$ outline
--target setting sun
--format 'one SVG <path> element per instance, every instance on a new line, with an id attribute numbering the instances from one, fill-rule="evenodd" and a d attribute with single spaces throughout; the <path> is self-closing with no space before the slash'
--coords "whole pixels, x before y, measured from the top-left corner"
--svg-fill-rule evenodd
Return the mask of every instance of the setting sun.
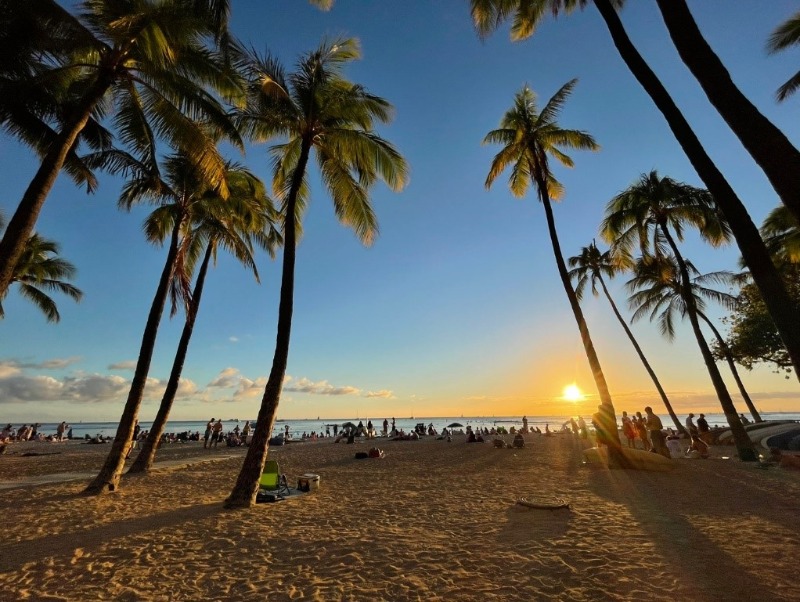
<path id="1" fill-rule="evenodd" d="M 565 387 L 563 391 L 563 397 L 565 400 L 575 402 L 583 400 L 584 396 L 581 391 L 576 384 L 573 383 Z"/>

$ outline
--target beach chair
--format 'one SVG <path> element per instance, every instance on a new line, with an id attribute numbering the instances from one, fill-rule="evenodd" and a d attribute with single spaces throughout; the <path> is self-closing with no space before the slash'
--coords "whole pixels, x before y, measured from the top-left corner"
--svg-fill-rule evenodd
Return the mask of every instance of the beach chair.
<path id="1" fill-rule="evenodd" d="M 274 460 L 267 460 L 259 482 L 259 494 L 275 495 L 279 496 L 289 492 L 286 476 L 280 473 L 279 464 Z"/>

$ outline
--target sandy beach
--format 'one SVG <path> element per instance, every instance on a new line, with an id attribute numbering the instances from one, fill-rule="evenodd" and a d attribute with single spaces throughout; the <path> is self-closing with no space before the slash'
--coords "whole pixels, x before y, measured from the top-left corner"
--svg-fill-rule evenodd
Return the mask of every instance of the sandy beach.
<path id="1" fill-rule="evenodd" d="M 732 447 L 715 447 L 712 459 L 677 461 L 673 472 L 611 470 L 582 464 L 583 441 L 568 435 L 530 436 L 524 449 L 496 449 L 491 445 L 433 440 L 363 442 L 355 444 L 297 443 L 269 450 L 292 483 L 304 472 L 321 475 L 318 492 L 278 503 L 231 511 L 222 508 L 244 455 L 244 449 L 203 450 L 199 443 L 165 446 L 160 455 L 161 467 L 146 476 L 124 477 L 120 492 L 91 499 L 80 495 L 90 473 L 101 465 L 108 447 L 71 442 L 59 444 L 13 444 L 0 458 L 1 509 L 4 529 L 0 558 L 0 599 L 59 600 L 655 600 L 800 600 L 796 558 L 800 543 L 800 472 L 738 462 Z M 519 497 L 567 497 L 571 508 L 558 510 L 527 509 L 514 503 Z M 383 459 L 355 460 L 354 454 L 376 444 L 386 452 Z M 70 475 L 78 480 L 33 485 L 55 474 Z"/>

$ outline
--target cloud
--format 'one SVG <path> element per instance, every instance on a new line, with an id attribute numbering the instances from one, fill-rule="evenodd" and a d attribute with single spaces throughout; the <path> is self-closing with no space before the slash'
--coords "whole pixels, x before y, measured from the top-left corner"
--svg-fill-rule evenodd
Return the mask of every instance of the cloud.
<path id="1" fill-rule="evenodd" d="M 364 393 L 364 397 L 369 398 L 378 398 L 393 399 L 394 397 L 393 392 L 389 390 L 380 390 L 378 391 L 370 391 L 365 394 Z"/>
<path id="2" fill-rule="evenodd" d="M 109 370 L 126 370 L 131 371 L 135 370 L 137 362 L 133 360 L 126 360 L 110 364 L 108 367 Z"/>
<path id="3" fill-rule="evenodd" d="M 325 380 L 316 382 L 311 381 L 306 378 L 300 378 L 292 385 L 283 387 L 285 391 L 294 392 L 298 392 L 321 395 L 341 396 L 342 395 L 358 395 L 362 390 L 352 386 L 333 386 Z"/>
<path id="4" fill-rule="evenodd" d="M 101 402 L 119 398 L 127 392 L 129 385 L 127 380 L 119 376 L 94 374 L 73 376 L 66 377 L 60 380 L 47 376 L 31 376 L 19 374 L 8 377 L 0 378 L 0 401 L 7 403 L 18 403 L 42 401 Z"/>
<path id="5" fill-rule="evenodd" d="M 239 342 L 239 338 L 235 336 L 230 336 L 229 339 L 230 342 L 235 343 Z"/>
<path id="6" fill-rule="evenodd" d="M 36 363 L 37 362 L 26 362 L 16 359 L 0 360 L 0 367 L 11 367 L 21 369 L 44 370 L 53 370 L 62 369 L 78 362 L 82 359 L 79 355 L 66 358 L 55 358 Z"/>
<path id="7" fill-rule="evenodd" d="M 217 377 L 210 382 L 207 386 L 211 388 L 225 388 L 238 386 L 240 379 L 244 378 L 237 368 L 229 367 L 221 371 Z"/>

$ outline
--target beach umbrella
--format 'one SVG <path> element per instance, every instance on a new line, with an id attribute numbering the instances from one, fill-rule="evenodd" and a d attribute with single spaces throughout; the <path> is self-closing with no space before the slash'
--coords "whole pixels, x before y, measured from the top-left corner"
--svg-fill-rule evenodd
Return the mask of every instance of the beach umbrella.
<path id="1" fill-rule="evenodd" d="M 450 424 L 445 428 L 461 428 L 464 426 L 460 423 L 455 422 Z"/>

